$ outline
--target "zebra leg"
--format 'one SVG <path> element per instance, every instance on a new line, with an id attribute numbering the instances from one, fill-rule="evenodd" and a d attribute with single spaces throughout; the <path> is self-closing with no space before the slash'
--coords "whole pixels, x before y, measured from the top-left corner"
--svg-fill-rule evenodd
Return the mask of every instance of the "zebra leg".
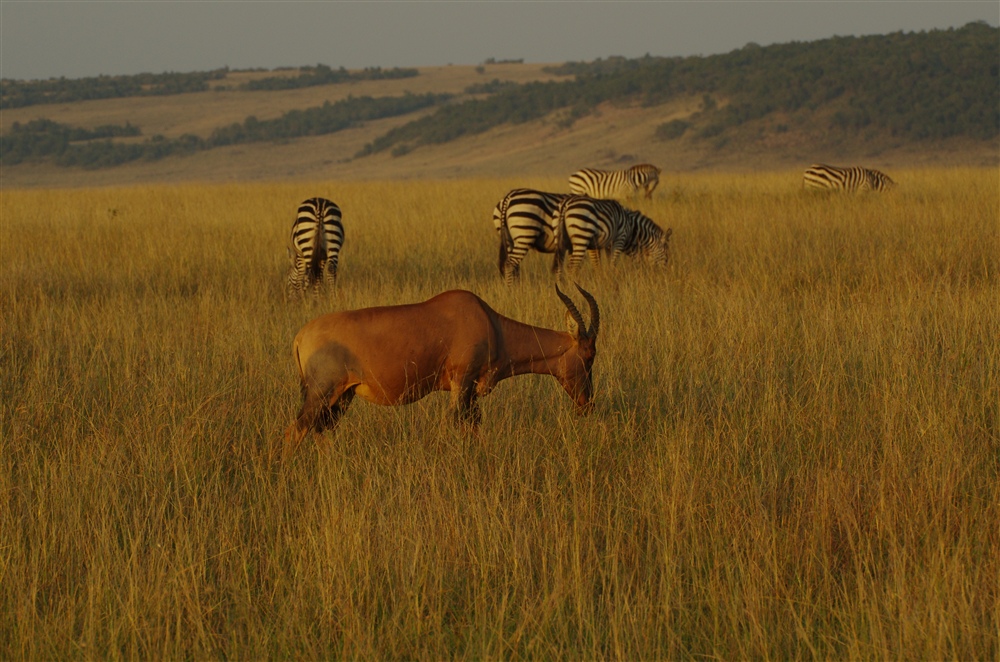
<path id="1" fill-rule="evenodd" d="M 570 255 L 566 265 L 566 271 L 568 275 L 573 275 L 579 272 L 580 266 L 584 258 L 586 251 L 583 249 L 578 250 L 575 246 L 570 254 Z"/>
<path id="2" fill-rule="evenodd" d="M 601 251 L 598 249 L 588 249 L 587 252 L 588 259 L 595 269 L 599 269 L 601 265 Z"/>
<path id="3" fill-rule="evenodd" d="M 625 249 L 624 242 L 619 243 L 617 241 L 607 248 L 607 253 L 610 266 L 613 267 L 617 264 L 619 257 L 624 253 Z"/>
<path id="4" fill-rule="evenodd" d="M 506 285 L 510 286 L 519 279 L 520 273 L 520 262 L 526 254 L 527 250 L 526 248 L 515 245 L 512 250 L 506 255 L 506 260 L 503 267 L 504 280 Z"/>
<path id="5" fill-rule="evenodd" d="M 511 286 L 520 278 L 519 264 L 508 262 L 504 267 L 504 281 L 506 286 Z"/>
<path id="6" fill-rule="evenodd" d="M 516 277 L 516 267 L 513 263 L 513 259 L 511 255 L 507 255 L 502 267 L 502 275 L 505 285 L 509 286 L 512 285 Z"/>
<path id="7" fill-rule="evenodd" d="M 316 270 L 310 274 L 310 277 L 312 282 L 313 296 L 319 296 L 323 287 L 325 280 L 326 264 L 326 260 L 321 260 L 318 264 Z"/>
<path id="8" fill-rule="evenodd" d="M 336 257 L 331 257 L 328 261 L 324 270 L 324 283 L 329 288 L 333 288 L 336 283 L 338 261 Z"/>
<path id="9" fill-rule="evenodd" d="M 304 260 L 296 259 L 289 271 L 286 282 L 286 296 L 291 299 L 300 299 L 305 287 L 305 264 Z"/>

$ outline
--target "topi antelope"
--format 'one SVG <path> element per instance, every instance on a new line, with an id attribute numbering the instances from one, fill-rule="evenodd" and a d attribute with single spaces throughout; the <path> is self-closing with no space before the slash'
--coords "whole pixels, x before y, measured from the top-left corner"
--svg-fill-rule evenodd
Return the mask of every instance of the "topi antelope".
<path id="1" fill-rule="evenodd" d="M 576 285 L 590 306 L 590 324 L 588 328 L 573 301 L 556 287 L 557 294 L 567 308 L 568 333 L 532 326 L 500 315 L 475 294 L 462 290 L 447 291 L 421 303 L 328 313 L 309 322 L 296 335 L 293 346 L 304 398 L 298 417 L 285 431 L 284 456 L 292 455 L 311 428 L 318 433 L 334 428 L 356 394 L 377 405 L 399 405 L 412 403 L 437 390 L 450 391 L 456 421 L 476 427 L 481 417 L 477 398 L 487 395 L 501 379 L 528 373 L 553 375 L 574 401 L 580 414 L 592 409 L 593 382 L 591 374 L 599 325 L 598 304 L 592 295 Z"/>

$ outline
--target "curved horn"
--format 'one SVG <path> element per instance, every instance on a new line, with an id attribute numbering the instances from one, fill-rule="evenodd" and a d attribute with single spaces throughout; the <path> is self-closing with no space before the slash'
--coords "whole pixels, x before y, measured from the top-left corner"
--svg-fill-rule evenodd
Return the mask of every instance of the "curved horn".
<path id="1" fill-rule="evenodd" d="M 587 301 L 590 309 L 591 321 L 590 327 L 587 335 L 590 337 L 596 337 L 599 329 L 599 324 L 600 318 L 598 306 L 595 298 L 576 283 L 574 283 L 581 294 Z"/>
<path id="2" fill-rule="evenodd" d="M 562 301 L 566 306 L 577 325 L 578 329 L 582 330 L 586 328 L 582 316 L 571 299 L 560 290 L 557 283 L 555 287 L 557 294 Z"/>

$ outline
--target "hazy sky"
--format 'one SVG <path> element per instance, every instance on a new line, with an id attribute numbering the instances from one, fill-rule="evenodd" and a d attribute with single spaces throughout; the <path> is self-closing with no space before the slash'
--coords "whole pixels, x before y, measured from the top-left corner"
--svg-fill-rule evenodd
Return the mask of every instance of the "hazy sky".
<path id="1" fill-rule="evenodd" d="M 222 67 L 245 68 L 323 64 L 353 68 L 483 63 L 488 58 L 543 62 L 586 61 L 616 55 L 630 57 L 720 54 L 753 42 L 763 45 L 793 41 L 810 41 L 837 35 L 859 35 L 959 27 L 975 19 L 1000 24 L 1000 1 L 861 0 L 829 2 L 808 0 L 668 1 L 381 1 L 346 2 L 278 0 L 60 0 L 0 0 L 0 76 L 14 79 L 199 71 Z"/>

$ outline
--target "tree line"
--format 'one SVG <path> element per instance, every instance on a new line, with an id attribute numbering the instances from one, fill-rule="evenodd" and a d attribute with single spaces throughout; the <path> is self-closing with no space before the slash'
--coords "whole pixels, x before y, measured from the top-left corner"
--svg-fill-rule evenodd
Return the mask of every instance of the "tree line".
<path id="1" fill-rule="evenodd" d="M 208 91 L 211 82 L 225 79 L 230 72 L 228 67 L 205 72 L 168 73 L 87 77 L 76 79 L 59 78 L 26 81 L 7 79 L 0 80 L 0 109 L 100 99 L 146 96 L 155 96 Z M 418 76 L 418 69 L 385 68 L 376 67 L 350 72 L 342 67 L 335 69 L 323 64 L 299 67 L 299 76 L 273 76 L 244 82 L 236 88 L 244 91 L 267 90 L 283 90 L 322 85 L 370 80 L 400 79 Z"/>
<path id="2" fill-rule="evenodd" d="M 207 72 L 172 73 L 107 76 L 88 77 L 76 79 L 56 78 L 45 80 L 22 81 L 13 79 L 3 79 L 0 83 L 0 109 L 23 107 L 42 104 L 63 103 L 88 100 L 142 96 L 155 96 L 207 91 L 210 81 L 224 79 L 228 72 L 228 67 Z"/>
<path id="3" fill-rule="evenodd" d="M 401 97 L 354 97 L 332 104 L 287 112 L 278 119 L 262 121 L 254 117 L 213 131 L 208 138 L 186 135 L 172 140 L 157 135 L 144 142 L 119 140 L 122 136 L 138 136 L 137 127 L 102 127 L 90 133 L 44 120 L 16 126 L 0 142 L 0 157 L 10 165 L 26 158 L 55 158 L 60 164 L 99 167 L 247 142 L 289 139 L 338 131 L 369 119 L 403 115 L 433 106 L 438 110 L 384 133 L 353 156 L 360 157 L 386 150 L 400 156 L 422 145 L 442 143 L 483 132 L 500 125 L 523 123 L 554 114 L 561 125 L 568 126 L 603 103 L 661 105 L 681 96 L 702 95 L 701 111 L 691 118 L 663 123 L 652 137 L 667 141 L 682 138 L 724 140 L 729 130 L 776 113 L 794 116 L 827 135 L 849 137 L 863 130 L 910 141 L 964 137 L 989 141 L 1000 135 L 1000 29 L 978 22 L 954 29 L 860 37 L 837 37 L 805 43 L 795 42 L 762 47 L 754 43 L 722 55 L 666 58 L 646 56 L 634 59 L 615 57 L 587 63 L 573 62 L 545 69 L 572 80 L 519 84 L 497 80 L 468 87 L 464 93 L 476 97 L 456 102 L 448 95 L 405 95 Z M 336 82 L 347 72 L 319 65 L 302 69 L 298 77 L 264 78 L 260 84 L 293 86 Z M 371 70 L 351 75 L 396 77 L 413 75 L 414 70 Z"/>
<path id="4" fill-rule="evenodd" d="M 300 67 L 298 76 L 276 76 L 248 81 L 240 85 L 238 89 L 255 91 L 260 90 L 282 90 L 302 88 L 306 87 L 369 80 L 384 80 L 408 78 L 418 76 L 418 70 L 413 68 L 395 68 L 384 70 L 380 67 L 366 68 L 360 71 L 350 72 L 342 67 L 335 69 L 323 64 L 318 64 L 314 67 Z"/>
<path id="5" fill-rule="evenodd" d="M 962 136 L 978 139 L 995 139 L 1000 132 L 1000 30 L 980 21 L 955 29 L 861 37 L 837 37 L 805 43 L 795 42 L 764 47 L 752 44 L 726 54 L 703 57 L 673 57 L 611 58 L 590 63 L 570 63 L 545 69 L 550 73 L 574 76 L 573 80 L 510 86 L 494 85 L 495 95 L 441 108 L 435 113 L 392 130 L 372 141 L 359 155 L 387 150 L 402 154 L 420 145 L 444 142 L 466 135 L 482 132 L 501 124 L 522 122 L 562 110 L 566 124 L 590 112 L 603 102 L 657 106 L 683 95 L 702 95 L 704 100 L 694 138 L 710 138 L 775 112 L 808 113 L 827 130 L 846 132 L 871 127 L 892 136 L 912 140 L 937 139 Z M 692 123 L 674 120 L 659 127 L 657 137 L 668 141 L 684 135 Z M 834 111 L 828 120 L 819 120 L 814 113 L 822 108 Z M 715 97 L 725 97 L 729 104 L 716 104 Z"/>
<path id="6" fill-rule="evenodd" d="M 409 93 L 396 97 L 353 97 L 307 109 L 290 111 L 273 120 L 259 120 L 252 115 L 243 121 L 215 129 L 206 139 L 188 133 L 172 140 L 158 134 L 143 142 L 123 142 L 110 139 L 125 136 L 138 136 L 142 133 L 133 125 L 99 127 L 91 131 L 73 127 L 46 119 L 34 120 L 23 125 L 15 122 L 9 134 L 0 138 L 0 159 L 6 164 L 16 164 L 29 159 L 53 159 L 58 165 L 91 168 L 109 167 L 141 159 L 152 160 L 230 145 L 290 139 L 297 137 L 328 134 L 354 126 L 361 122 L 406 114 L 447 101 L 451 95 L 435 94 L 417 95 Z"/>

